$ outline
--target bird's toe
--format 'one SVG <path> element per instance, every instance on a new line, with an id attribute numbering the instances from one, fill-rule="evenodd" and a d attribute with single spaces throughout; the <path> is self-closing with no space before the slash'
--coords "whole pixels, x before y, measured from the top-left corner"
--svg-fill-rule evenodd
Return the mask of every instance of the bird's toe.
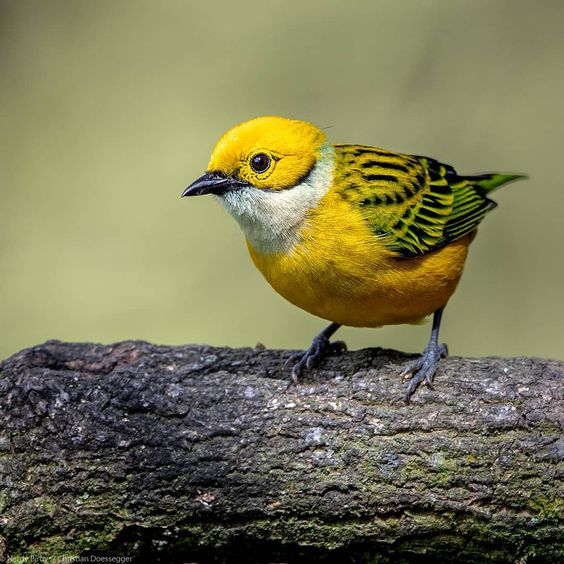
<path id="1" fill-rule="evenodd" d="M 411 362 L 405 366 L 400 375 L 403 379 L 409 379 L 422 368 L 423 364 L 423 355 L 417 359 Z"/>
<path id="2" fill-rule="evenodd" d="M 286 362 L 285 365 L 294 363 L 292 370 L 292 381 L 296 384 L 300 374 L 305 370 L 310 370 L 316 366 L 324 357 L 336 354 L 342 354 L 347 351 L 346 343 L 342 341 L 331 342 L 327 339 L 316 337 L 313 341 L 311 345 L 306 351 L 292 355 Z"/>
<path id="3" fill-rule="evenodd" d="M 440 345 L 428 346 L 421 357 L 412 362 L 402 371 L 401 375 L 405 378 L 410 378 L 406 388 L 405 400 L 408 404 L 411 397 L 419 385 L 423 382 L 430 388 L 433 389 L 433 381 L 441 358 L 445 358 L 448 354 L 448 346 L 444 343 Z"/>

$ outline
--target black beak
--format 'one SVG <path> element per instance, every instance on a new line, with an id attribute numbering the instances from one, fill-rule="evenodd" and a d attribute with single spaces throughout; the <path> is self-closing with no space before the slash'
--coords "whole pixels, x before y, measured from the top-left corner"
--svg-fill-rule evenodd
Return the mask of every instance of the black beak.
<path id="1" fill-rule="evenodd" d="M 220 195 L 236 187 L 241 185 L 241 183 L 233 179 L 227 177 L 223 174 L 219 172 L 207 172 L 186 188 L 181 195 L 183 197 L 210 194 Z"/>

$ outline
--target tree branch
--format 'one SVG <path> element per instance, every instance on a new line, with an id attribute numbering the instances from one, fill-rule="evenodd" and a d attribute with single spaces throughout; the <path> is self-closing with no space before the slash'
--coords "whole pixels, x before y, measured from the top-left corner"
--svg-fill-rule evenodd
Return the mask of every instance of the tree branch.
<path id="1" fill-rule="evenodd" d="M 522 358 L 445 359 L 440 365 L 435 390 L 419 389 L 408 407 L 403 403 L 404 385 L 397 376 L 409 356 L 381 349 L 359 351 L 328 359 L 298 386 L 287 390 L 288 369 L 282 368 L 291 351 L 157 346 L 141 342 L 125 342 L 110 346 L 50 342 L 21 352 L 0 364 L 0 556 L 37 554 L 43 556 L 107 554 L 149 558 L 153 561 L 373 561 L 425 561 L 435 558 L 486 562 L 563 561 L 564 555 L 562 476 L 562 388 L 563 362 Z"/>

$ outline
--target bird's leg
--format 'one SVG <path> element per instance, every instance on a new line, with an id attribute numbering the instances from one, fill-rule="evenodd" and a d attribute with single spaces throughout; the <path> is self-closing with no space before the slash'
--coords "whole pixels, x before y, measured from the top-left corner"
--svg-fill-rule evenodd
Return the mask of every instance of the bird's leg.
<path id="1" fill-rule="evenodd" d="M 430 340 L 425 348 L 422 356 L 408 365 L 402 372 L 402 377 L 411 377 L 407 386 L 405 399 L 407 403 L 420 383 L 424 381 L 431 388 L 433 379 L 437 369 L 440 358 L 445 358 L 448 354 L 448 349 L 446 343 L 438 344 L 438 337 L 443 310 L 443 308 L 439 308 L 434 314 L 432 330 Z"/>
<path id="2" fill-rule="evenodd" d="M 294 362 L 291 378 L 293 383 L 297 385 L 298 377 L 304 368 L 309 370 L 314 366 L 323 358 L 331 354 L 340 354 L 346 351 L 346 345 L 344 341 L 336 341 L 331 343 L 329 339 L 342 325 L 335 323 L 331 323 L 313 339 L 312 343 L 308 349 L 302 353 L 298 353 L 290 358 L 289 363 Z"/>

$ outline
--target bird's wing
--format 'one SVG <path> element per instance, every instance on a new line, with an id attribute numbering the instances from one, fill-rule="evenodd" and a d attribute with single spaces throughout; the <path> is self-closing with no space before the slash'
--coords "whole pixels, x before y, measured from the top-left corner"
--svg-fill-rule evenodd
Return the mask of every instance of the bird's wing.
<path id="1" fill-rule="evenodd" d="M 486 196 L 489 192 L 508 181 L 522 177 L 518 175 L 487 174 L 482 176 L 466 177 L 459 176 L 454 169 L 431 158 L 398 154 L 373 147 L 353 145 L 335 145 L 335 185 L 341 197 L 359 209 L 375 234 L 383 239 L 389 248 L 405 256 L 416 256 L 432 251 L 471 232 L 476 228 L 487 212 L 497 205 Z"/>

